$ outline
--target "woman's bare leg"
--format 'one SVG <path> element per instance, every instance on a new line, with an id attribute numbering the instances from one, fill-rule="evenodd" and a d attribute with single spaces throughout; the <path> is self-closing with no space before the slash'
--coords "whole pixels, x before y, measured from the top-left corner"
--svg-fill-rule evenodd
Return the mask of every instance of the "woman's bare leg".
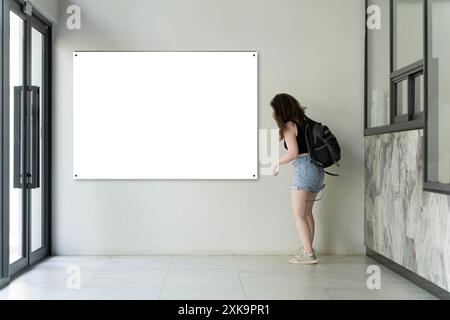
<path id="1" fill-rule="evenodd" d="M 301 240 L 303 244 L 304 249 L 306 253 L 312 253 L 311 231 L 306 216 L 307 216 L 308 192 L 303 190 L 292 190 L 291 195 L 292 208 L 295 220 L 298 233 Z"/>
<path id="2" fill-rule="evenodd" d="M 306 206 L 306 219 L 308 223 L 310 229 L 311 235 L 311 246 L 313 247 L 315 231 L 315 221 L 313 215 L 313 208 L 315 204 L 315 200 L 317 196 L 317 193 L 308 193 L 308 200 Z"/>

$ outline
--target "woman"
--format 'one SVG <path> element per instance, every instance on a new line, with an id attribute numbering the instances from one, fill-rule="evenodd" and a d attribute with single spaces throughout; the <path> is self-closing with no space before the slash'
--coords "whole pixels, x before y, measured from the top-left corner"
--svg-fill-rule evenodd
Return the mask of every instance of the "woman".
<path id="1" fill-rule="evenodd" d="M 294 264 L 318 264 L 313 248 L 315 225 L 313 214 L 313 208 L 317 195 L 324 187 L 324 169 L 316 165 L 311 159 L 305 137 L 305 127 L 306 121 L 314 122 L 305 116 L 305 108 L 293 97 L 287 94 L 279 94 L 272 100 L 271 105 L 274 111 L 273 116 L 280 130 L 280 140 L 284 140 L 285 147 L 288 151 L 275 165 L 273 169 L 273 176 L 278 175 L 280 166 L 293 162 L 294 171 L 293 184 L 291 188 L 291 202 L 297 229 L 300 239 L 303 245 L 295 254 L 289 257 L 288 262 Z"/>

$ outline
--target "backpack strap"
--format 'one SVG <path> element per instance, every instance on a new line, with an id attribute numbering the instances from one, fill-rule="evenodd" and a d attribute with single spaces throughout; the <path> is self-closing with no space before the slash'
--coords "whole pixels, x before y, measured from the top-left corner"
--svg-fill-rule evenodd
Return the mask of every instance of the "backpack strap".
<path id="1" fill-rule="evenodd" d="M 340 177 L 339 176 L 338 174 L 335 174 L 328 172 L 325 170 L 324 172 L 328 175 L 336 177 Z"/>
<path id="2" fill-rule="evenodd" d="M 305 138 L 307 146 L 308 151 L 311 155 L 312 153 L 312 149 L 310 145 L 310 125 L 308 121 L 309 119 L 306 117 L 305 116 L 306 121 L 304 129 Z"/>
<path id="3" fill-rule="evenodd" d="M 321 191 L 322 193 L 322 194 L 320 198 L 315 200 L 305 200 L 305 202 L 317 202 L 321 201 L 324 197 L 324 193 L 325 193 L 324 191 L 326 186 L 324 183 L 322 190 L 318 193 L 319 195 Z"/>

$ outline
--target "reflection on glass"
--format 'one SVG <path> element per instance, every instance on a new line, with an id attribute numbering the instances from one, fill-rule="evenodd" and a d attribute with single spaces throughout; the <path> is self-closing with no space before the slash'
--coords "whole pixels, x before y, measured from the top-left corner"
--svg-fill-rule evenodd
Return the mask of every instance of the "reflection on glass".
<path id="1" fill-rule="evenodd" d="M 39 188 L 31 190 L 31 251 L 33 252 L 40 248 L 44 245 L 43 240 L 42 194 L 42 179 L 40 179 L 41 183 Z M 42 70 L 43 66 L 43 35 L 32 27 L 32 45 L 31 49 L 32 53 L 32 85 L 37 86 L 41 89 L 40 102 L 40 106 L 43 106 L 42 82 L 43 74 Z M 40 141 L 40 163 L 41 167 L 40 172 L 42 176 L 42 115 L 43 113 L 41 108 L 40 113 L 40 134 L 41 132 Z"/>
<path id="2" fill-rule="evenodd" d="M 10 64 L 10 147 L 9 151 L 10 155 L 10 197 L 9 201 L 10 211 L 10 263 L 13 263 L 23 257 L 23 225 L 22 194 L 22 189 L 14 188 L 14 114 L 14 86 L 23 86 L 23 73 L 24 51 L 23 43 L 24 41 L 24 21 L 11 11 L 10 13 Z"/>
<path id="3" fill-rule="evenodd" d="M 394 58 L 394 70 L 397 70 L 423 59 L 424 45 L 423 47 L 424 23 L 424 4 L 423 0 L 394 0 L 394 19 L 395 23 L 394 28 L 394 45 L 396 49 Z"/>
<path id="4" fill-rule="evenodd" d="M 390 86 L 390 20 L 389 22 L 390 10 L 389 1 L 385 0 L 369 0 L 367 5 L 377 5 L 381 10 L 381 29 L 367 29 L 367 104 L 368 108 L 367 113 L 367 126 L 370 128 L 387 125 L 389 124 Z"/>
<path id="5" fill-rule="evenodd" d="M 428 163 L 427 170 L 427 175 L 428 181 L 444 184 L 450 184 L 450 125 L 448 124 L 450 117 L 450 45 L 449 37 L 450 23 L 450 0 L 429 1 L 429 9 L 431 12 L 431 16 L 429 28 L 430 31 L 428 47 L 429 56 L 428 67 L 428 129 L 428 152 L 427 157 Z"/>
<path id="6" fill-rule="evenodd" d="M 419 113 L 424 111 L 424 77 L 425 76 L 421 75 L 416 77 L 414 82 L 415 86 L 415 101 L 414 99 L 415 108 L 414 106 L 415 113 Z"/>
<path id="7" fill-rule="evenodd" d="M 397 86 L 397 115 L 399 116 L 408 114 L 408 80 L 406 79 L 396 84 Z"/>

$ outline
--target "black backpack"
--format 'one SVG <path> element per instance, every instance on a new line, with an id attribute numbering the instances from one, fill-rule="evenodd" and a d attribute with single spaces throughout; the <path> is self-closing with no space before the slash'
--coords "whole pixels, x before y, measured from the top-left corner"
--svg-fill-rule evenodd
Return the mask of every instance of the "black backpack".
<path id="1" fill-rule="evenodd" d="M 325 169 L 335 165 L 340 168 L 341 153 L 341 149 L 337 140 L 328 127 L 305 117 L 306 121 L 305 130 L 305 135 L 311 159 L 319 166 Z M 340 176 L 326 171 L 325 171 L 326 174 L 334 176 Z"/>

